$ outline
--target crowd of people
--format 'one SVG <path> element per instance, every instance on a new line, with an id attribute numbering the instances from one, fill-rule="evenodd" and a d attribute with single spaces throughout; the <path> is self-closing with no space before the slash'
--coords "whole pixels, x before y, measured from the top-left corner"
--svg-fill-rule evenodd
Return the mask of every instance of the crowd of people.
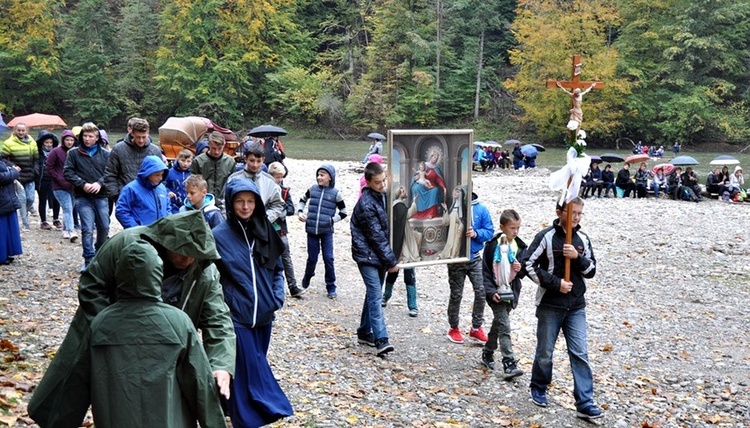
<path id="1" fill-rule="evenodd" d="M 524 169 L 536 167 L 536 156 L 523 153 L 520 143 L 515 143 L 512 153 L 507 149 L 486 145 L 477 145 L 472 156 L 473 165 L 479 166 L 483 172 L 497 168 L 502 169 Z"/>
<path id="2" fill-rule="evenodd" d="M 742 167 L 737 164 L 731 173 L 728 166 L 714 168 L 708 175 L 706 179 L 705 188 L 701 185 L 698 176 L 691 166 L 684 167 L 675 166 L 667 175 L 663 166 L 650 170 L 645 162 L 641 162 L 635 174 L 631 174 L 629 163 L 625 163 L 615 176 L 611 164 L 607 164 L 603 172 L 599 167 L 599 161 L 593 161 L 586 175 L 582 178 L 580 195 L 583 199 L 609 197 L 612 190 L 612 197 L 637 198 L 653 197 L 658 198 L 666 197 L 678 200 L 699 202 L 704 199 L 704 194 L 717 197 L 726 202 L 737 202 L 744 201 L 747 197 Z"/>
<path id="3" fill-rule="evenodd" d="M 269 157 L 265 140 L 244 144 L 242 165 L 224 152 L 224 136 L 216 131 L 193 151 L 181 151 L 170 168 L 151 140 L 147 120 L 130 119 L 127 135 L 109 150 L 97 125 L 86 122 L 77 134 L 65 129 L 59 141 L 52 133 L 41 133 L 35 142 L 23 124 L 17 125 L 11 138 L 3 143 L 0 171 L 0 262 L 7 263 L 22 252 L 21 231 L 30 227 L 28 219 L 37 192 L 42 229 L 59 228 L 66 241 L 76 242 L 80 230 L 83 263 L 79 285 L 79 307 L 64 340 L 29 403 L 29 415 L 41 426 L 78 426 L 91 405 L 95 424 L 173 426 L 176 414 L 185 425 L 226 426 L 225 413 L 235 427 L 261 426 L 294 414 L 292 405 L 274 376 L 267 358 L 276 312 L 283 306 L 286 294 L 299 299 L 310 287 L 321 252 L 324 266 L 324 282 L 328 299 L 338 298 L 333 253 L 333 232 L 350 213 L 336 185 L 336 168 L 325 163 L 316 169 L 313 184 L 295 201 L 283 181 L 288 171 L 280 157 Z M 461 236 L 469 241 L 468 261 L 448 264 L 447 339 L 458 344 L 470 339 L 483 345 L 479 360 L 488 371 L 498 369 L 506 381 L 525 374 L 511 342 L 511 311 L 517 306 L 523 277 L 536 283 L 537 344 L 529 382 L 531 400 L 538 406 L 548 406 L 547 390 L 552 381 L 554 342 L 562 331 L 568 347 L 577 417 L 596 420 L 604 414 L 594 401 L 593 375 L 587 356 L 585 282 L 597 273 L 592 243 L 579 226 L 585 198 L 617 196 L 683 195 L 702 197 L 697 175 L 690 168 L 651 172 L 643 162 L 632 177 L 627 162 L 616 175 L 608 163 L 602 171 L 595 161 L 582 182 L 581 197 L 557 206 L 556 219 L 527 244 L 518 237 L 522 216 L 512 209 L 501 212 L 498 231 L 476 192 L 464 196 L 460 187 L 452 190 L 472 207 L 469 217 L 456 216 Z M 390 245 L 388 206 L 392 203 L 394 224 L 407 215 L 406 194 L 419 194 L 413 205 L 423 214 L 439 204 L 431 202 L 430 192 L 445 193 L 448 189 L 437 181 L 439 157 L 431 155 L 423 167 L 414 171 L 411 186 L 389 202 L 386 193 L 386 171 L 378 150 L 368 153 L 358 200 L 350 216 L 351 251 L 364 285 L 362 312 L 355 339 L 382 357 L 396 350 L 390 342 L 384 310 L 392 296 L 406 237 L 394 233 L 394 248 Z M 296 281 L 285 217 L 294 216 L 305 224 L 307 257 L 302 280 Z M 709 192 L 733 198 L 743 192 L 742 168 L 713 170 L 706 181 Z M 410 317 L 418 317 L 415 268 L 403 269 Z M 471 326 L 462 331 L 459 314 L 467 277 L 473 289 Z M 508 150 L 493 150 L 494 167 L 511 168 Z M 116 408 L 100 394 L 118 387 L 124 398 Z M 109 222 L 113 213 L 124 230 L 110 237 Z M 486 305 L 493 313 L 488 333 L 484 332 Z M 132 357 L 145 354 L 160 356 L 159 361 Z M 570 277 L 565 276 L 565 259 L 570 260 Z M 502 367 L 496 367 L 495 354 L 499 349 Z M 572 230 L 572 244 L 564 243 L 568 230 Z M 50 204 L 53 222 L 46 219 L 47 211 Z M 136 415 L 149 417 L 134 423 Z M 136 388 L 131 379 L 142 379 Z"/>

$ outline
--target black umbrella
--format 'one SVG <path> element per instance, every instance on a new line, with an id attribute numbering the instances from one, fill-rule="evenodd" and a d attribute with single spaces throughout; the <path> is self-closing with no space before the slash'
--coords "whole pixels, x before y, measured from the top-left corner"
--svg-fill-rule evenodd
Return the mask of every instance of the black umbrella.
<path id="1" fill-rule="evenodd" d="M 247 134 L 254 137 L 268 137 L 272 136 L 275 137 L 280 136 L 287 135 L 287 131 L 280 127 L 271 125 L 262 125 L 251 129 Z"/>
<path id="2" fill-rule="evenodd" d="M 607 153 L 600 155 L 601 160 L 605 162 L 617 163 L 624 162 L 624 158 L 621 156 L 616 154 L 610 153 Z"/>
<path id="3" fill-rule="evenodd" d="M 543 152 L 546 151 L 545 147 L 543 145 L 536 143 L 531 143 L 532 146 L 536 147 L 539 152 Z"/>
<path id="4" fill-rule="evenodd" d="M 373 132 L 369 134 L 368 133 L 367 137 L 373 139 L 377 140 L 382 141 L 386 140 L 386 137 L 382 134 L 375 132 Z"/>

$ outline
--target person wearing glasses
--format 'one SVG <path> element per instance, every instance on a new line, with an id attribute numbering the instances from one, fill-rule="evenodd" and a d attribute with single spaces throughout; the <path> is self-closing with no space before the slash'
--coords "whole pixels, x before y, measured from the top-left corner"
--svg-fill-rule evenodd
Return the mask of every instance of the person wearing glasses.
<path id="1" fill-rule="evenodd" d="M 596 263 L 590 239 L 581 229 L 579 223 L 583 215 L 584 200 L 577 197 L 567 204 L 556 208 L 557 218 L 552 225 L 539 232 L 525 253 L 523 264 L 529 277 L 538 285 L 536 296 L 537 346 L 531 374 L 530 391 L 532 402 L 542 407 L 548 406 L 547 389 L 552 381 L 553 355 L 555 344 L 562 329 L 565 339 L 574 381 L 573 389 L 577 417 L 588 420 L 603 417 L 603 411 L 594 403 L 593 374 L 588 358 L 586 334 L 586 279 L 593 278 L 596 272 Z M 566 244 L 566 231 L 568 210 L 572 210 L 572 244 Z M 564 280 L 565 258 L 570 259 L 570 281 Z"/>

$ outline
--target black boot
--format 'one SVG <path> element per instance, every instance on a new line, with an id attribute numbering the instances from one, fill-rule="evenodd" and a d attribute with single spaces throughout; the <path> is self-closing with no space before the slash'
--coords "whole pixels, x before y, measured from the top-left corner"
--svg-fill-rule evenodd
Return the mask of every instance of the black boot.
<path id="1" fill-rule="evenodd" d="M 517 368 L 517 361 L 509 359 L 503 359 L 503 364 L 504 372 L 503 376 L 504 380 L 509 381 L 516 377 L 523 375 L 524 373 L 523 371 Z"/>
<path id="2" fill-rule="evenodd" d="M 495 370 L 495 363 L 493 353 L 494 352 L 490 351 L 483 350 L 482 352 L 481 361 L 482 365 L 491 370 Z"/>

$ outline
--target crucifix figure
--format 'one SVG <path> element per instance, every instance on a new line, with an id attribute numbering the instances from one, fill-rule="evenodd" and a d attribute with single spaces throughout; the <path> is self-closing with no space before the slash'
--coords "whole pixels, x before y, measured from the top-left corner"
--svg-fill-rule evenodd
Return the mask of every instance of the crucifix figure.
<path id="1" fill-rule="evenodd" d="M 547 81 L 546 87 L 558 87 L 571 97 L 570 121 L 576 121 L 579 128 L 583 118 L 582 105 L 582 97 L 593 89 L 600 89 L 604 87 L 603 82 L 588 82 L 580 80 L 582 64 L 580 55 L 574 55 L 572 63 L 572 76 L 570 81 Z M 566 90 L 571 89 L 572 91 Z"/>
<path id="2" fill-rule="evenodd" d="M 603 82 L 588 82 L 580 80 L 582 64 L 580 55 L 574 55 L 572 59 L 572 76 L 570 81 L 551 80 L 545 83 L 548 88 L 558 87 L 571 97 L 571 104 L 568 128 L 570 135 L 574 141 L 578 138 L 583 117 L 582 106 L 582 97 L 593 89 L 600 89 L 604 87 Z M 557 188 L 563 189 L 560 206 L 564 208 L 578 193 L 578 187 L 582 177 L 589 167 L 590 158 L 583 153 L 576 157 L 569 158 L 565 167 L 552 175 L 560 175 L 561 179 L 553 178 L 553 181 L 562 181 Z M 570 244 L 572 239 L 572 209 L 567 211 L 566 226 L 566 244 Z M 564 277 L 565 281 L 570 281 L 570 259 L 566 258 L 565 263 Z"/>

